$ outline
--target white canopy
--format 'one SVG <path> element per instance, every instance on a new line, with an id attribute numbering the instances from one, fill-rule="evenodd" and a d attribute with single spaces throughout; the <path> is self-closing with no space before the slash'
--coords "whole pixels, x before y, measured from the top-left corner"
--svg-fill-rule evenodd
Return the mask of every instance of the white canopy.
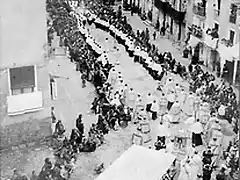
<path id="1" fill-rule="evenodd" d="M 114 163 L 95 179 L 96 180 L 159 180 L 171 165 L 175 159 L 176 157 L 172 154 L 154 150 L 146 148 L 141 146 L 135 145 L 133 145 L 118 158 Z"/>

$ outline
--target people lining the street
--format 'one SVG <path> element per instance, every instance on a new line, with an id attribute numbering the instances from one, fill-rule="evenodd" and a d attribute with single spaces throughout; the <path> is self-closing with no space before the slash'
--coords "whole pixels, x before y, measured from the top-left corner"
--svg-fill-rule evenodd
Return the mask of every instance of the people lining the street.
<path id="1" fill-rule="evenodd" d="M 170 52 L 166 52 L 160 53 L 156 46 L 150 43 L 150 33 L 148 29 L 135 33 L 123 14 L 120 6 L 116 12 L 111 7 L 96 3 L 92 4 L 85 20 L 79 20 L 77 15 L 72 15 L 71 7 L 66 2 L 48 2 L 48 7 L 53 20 L 53 27 L 50 31 L 54 31 L 60 36 L 69 52 L 71 62 L 76 62 L 77 66 L 76 70 L 81 71 L 82 86 L 86 87 L 86 81 L 92 82 L 96 89 L 96 96 L 92 104 L 91 108 L 95 114 L 98 114 L 97 122 L 91 126 L 89 132 L 85 132 L 81 113 L 76 120 L 76 128 L 72 129 L 70 137 L 65 137 L 60 148 L 56 150 L 55 155 L 57 159 L 54 165 L 47 157 L 43 167 L 38 177 L 42 180 L 57 179 L 68 179 L 74 168 L 74 163 L 77 159 L 76 154 L 83 152 L 94 152 L 98 146 L 104 143 L 104 135 L 109 133 L 111 129 L 118 130 L 120 126 L 125 127 L 128 122 L 132 121 L 132 114 L 138 107 L 142 107 L 138 113 L 139 122 L 147 120 L 147 116 L 145 110 L 152 114 L 151 119 L 154 120 L 168 113 L 173 114 L 183 111 L 188 115 L 194 115 L 194 93 L 198 92 L 201 100 L 210 104 L 211 110 L 213 117 L 218 116 L 225 118 L 231 123 L 236 123 L 239 118 L 239 111 L 237 107 L 236 95 L 233 91 L 232 87 L 223 82 L 219 85 L 213 83 L 216 78 L 211 74 L 203 71 L 199 65 L 189 65 L 188 72 L 184 66 L 177 62 Z M 141 95 L 124 83 L 121 73 L 118 73 L 109 62 L 106 52 L 101 52 L 101 46 L 86 32 L 86 19 L 89 25 L 94 22 L 97 27 L 109 32 L 113 36 L 117 39 L 118 43 L 123 44 L 128 52 L 130 57 L 134 56 L 134 62 L 141 64 L 156 81 L 161 81 L 167 72 L 178 74 L 183 78 L 190 76 L 191 92 L 187 95 L 185 91 L 178 85 L 168 92 L 162 91 L 159 100 L 153 99 L 152 94 L 148 92 L 147 99 L 147 103 L 144 105 Z M 199 153 L 195 150 L 195 146 L 203 145 L 202 135 L 204 131 L 199 118 L 192 126 L 192 143 L 194 148 L 188 152 L 188 156 L 187 160 L 182 162 L 181 171 L 179 178 L 183 180 L 199 178 L 201 176 L 205 180 L 210 180 L 213 169 L 212 163 L 213 153 L 210 147 L 203 152 L 203 157 L 202 162 Z M 239 168 L 236 162 L 239 158 L 236 152 L 236 143 L 230 145 L 225 153 L 226 165 L 233 173 Z M 167 144 L 165 135 L 159 133 L 155 145 L 156 150 L 166 149 L 166 152 L 172 153 L 174 148 L 174 143 L 173 139 Z M 57 120 L 52 106 L 51 113 L 52 122 L 57 124 L 53 128 L 55 137 L 60 137 L 64 136 L 66 130 L 61 120 Z M 207 124 L 208 131 L 211 135 L 213 129 L 215 130 L 219 120 L 217 119 L 211 124 Z M 225 176 L 225 169 L 221 170 L 215 179 L 220 180 Z M 196 166 L 202 163 L 203 174 L 200 175 Z M 160 34 L 164 36 L 168 27 L 162 26 Z M 165 175 L 165 179 L 170 178 L 170 170 Z M 14 172 L 14 180 L 15 180 L 19 173 Z M 163 122 L 161 122 L 159 129 L 163 130 Z M 156 31 L 153 35 L 154 41 L 156 38 Z M 235 131 L 238 131 L 236 124 L 234 124 Z M 32 177 L 36 178 L 34 172 Z M 193 166 L 195 169 L 192 173 Z"/>

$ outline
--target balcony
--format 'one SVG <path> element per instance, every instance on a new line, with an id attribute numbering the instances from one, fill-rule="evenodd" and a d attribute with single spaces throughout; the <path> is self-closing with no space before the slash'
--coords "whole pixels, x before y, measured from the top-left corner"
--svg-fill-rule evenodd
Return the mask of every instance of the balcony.
<path id="1" fill-rule="evenodd" d="M 190 29 L 192 30 L 190 30 L 191 34 L 191 35 L 195 36 L 197 38 L 202 39 L 203 35 L 203 29 L 202 31 L 201 27 L 194 25 L 192 25 Z"/>
<path id="2" fill-rule="evenodd" d="M 198 5 L 193 5 L 193 10 L 194 14 L 198 15 L 202 17 L 205 17 L 206 15 L 206 11 L 205 7 L 202 7 Z"/>
<path id="3" fill-rule="evenodd" d="M 221 44 L 225 45 L 227 47 L 232 47 L 233 45 L 233 43 L 231 42 L 232 41 L 224 38 L 221 39 Z"/>
<path id="4" fill-rule="evenodd" d="M 218 31 L 217 29 L 209 29 L 206 31 L 206 35 L 204 37 L 204 41 L 206 45 L 213 49 L 217 49 L 218 47 L 219 36 Z"/>
<path id="5" fill-rule="evenodd" d="M 237 16 L 236 14 L 230 14 L 229 19 L 230 24 L 231 23 L 236 24 Z"/>

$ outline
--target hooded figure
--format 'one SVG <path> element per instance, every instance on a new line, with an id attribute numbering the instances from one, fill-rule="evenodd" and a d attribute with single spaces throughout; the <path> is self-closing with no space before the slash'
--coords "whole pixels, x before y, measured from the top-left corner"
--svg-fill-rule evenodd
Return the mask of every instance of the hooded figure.
<path id="1" fill-rule="evenodd" d="M 182 107 L 185 102 L 185 101 L 187 97 L 187 93 L 183 88 L 180 93 L 179 91 L 179 93 L 176 98 L 176 102 L 177 100 L 179 102 L 181 107 Z"/>
<path id="2" fill-rule="evenodd" d="M 192 176 L 191 171 L 191 167 L 188 162 L 189 161 L 185 162 L 187 161 L 181 161 L 181 164 L 180 173 L 178 177 L 178 180 L 193 180 L 194 178 Z"/>
<path id="3" fill-rule="evenodd" d="M 179 96 L 182 90 L 180 86 L 178 85 L 180 84 L 176 84 L 175 88 L 174 89 L 177 96 Z"/>
<path id="4" fill-rule="evenodd" d="M 110 83 L 112 87 L 114 87 L 117 80 L 117 73 L 115 69 L 113 68 L 112 68 L 109 73 L 108 79 L 107 82 Z"/>
<path id="5" fill-rule="evenodd" d="M 169 143 L 167 143 L 166 148 L 166 152 L 169 153 L 173 153 L 174 151 L 174 139 L 171 139 Z"/>
<path id="6" fill-rule="evenodd" d="M 134 109 L 136 100 L 137 97 L 135 91 L 134 93 L 133 88 L 130 88 L 130 89 L 127 95 L 127 103 L 130 108 Z"/>
<path id="7" fill-rule="evenodd" d="M 164 93 L 163 93 L 160 98 L 159 103 L 159 114 L 162 115 L 166 114 L 167 110 L 168 101 L 167 98 Z"/>
<path id="8" fill-rule="evenodd" d="M 198 179 L 197 178 L 197 174 L 199 174 L 201 172 L 202 168 L 202 158 L 199 154 L 198 151 L 195 151 L 192 157 L 191 159 L 190 157 L 190 161 L 189 164 L 191 168 L 191 172 L 193 179 L 194 180 Z"/>
<path id="9" fill-rule="evenodd" d="M 194 111 L 194 96 L 191 91 L 187 98 L 184 104 L 183 105 L 183 112 L 189 116 L 193 115 Z"/>
<path id="10" fill-rule="evenodd" d="M 169 114 L 176 115 L 177 115 L 181 112 L 180 103 L 177 101 L 175 101 L 172 106 L 170 111 Z"/>
<path id="11" fill-rule="evenodd" d="M 210 140 L 212 138 L 213 134 L 214 131 L 219 130 L 220 130 L 221 132 L 222 128 L 219 122 L 219 119 L 215 118 L 215 119 L 213 118 L 212 120 L 214 121 L 209 121 L 206 125 L 206 130 L 205 130 L 207 133 L 207 139 Z"/>

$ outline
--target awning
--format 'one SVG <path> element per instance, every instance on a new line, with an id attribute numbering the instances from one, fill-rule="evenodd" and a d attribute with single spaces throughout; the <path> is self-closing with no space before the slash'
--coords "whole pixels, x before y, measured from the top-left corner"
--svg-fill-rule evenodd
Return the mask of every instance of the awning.
<path id="1" fill-rule="evenodd" d="M 188 41 L 188 45 L 194 48 L 195 48 L 200 41 L 200 39 L 196 38 L 196 37 L 191 35 L 190 38 L 189 43 Z"/>
<path id="2" fill-rule="evenodd" d="M 238 43 L 231 47 L 228 47 L 221 43 L 219 46 L 218 51 L 222 59 L 223 58 L 224 60 L 228 60 L 230 61 L 234 60 L 238 60 L 240 59 L 239 55 L 240 43 Z"/>
<path id="3" fill-rule="evenodd" d="M 95 179 L 98 180 L 157 180 L 161 178 L 166 172 L 173 162 L 175 159 L 177 157 L 171 154 L 146 148 L 141 146 L 133 145 L 126 151 L 109 167 L 101 174 Z"/>
<path id="4" fill-rule="evenodd" d="M 218 44 L 218 40 L 220 39 L 216 38 L 212 38 L 212 36 L 210 35 L 206 35 L 205 38 L 204 43 L 209 47 L 213 49 L 216 49 Z"/>

